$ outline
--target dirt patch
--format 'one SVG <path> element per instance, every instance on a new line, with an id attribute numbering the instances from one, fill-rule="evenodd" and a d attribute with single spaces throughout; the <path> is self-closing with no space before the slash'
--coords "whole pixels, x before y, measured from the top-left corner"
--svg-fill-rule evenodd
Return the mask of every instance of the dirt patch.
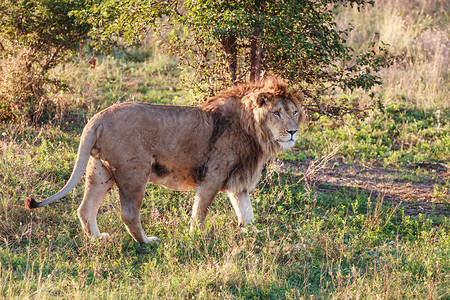
<path id="1" fill-rule="evenodd" d="M 450 216 L 450 198 L 448 184 L 450 177 L 450 167 L 442 163 L 423 163 L 401 168 L 390 168 L 374 165 L 350 164 L 344 163 L 342 159 L 334 158 L 321 168 L 315 172 L 311 179 L 312 183 L 319 192 L 329 192 L 334 190 L 347 188 L 352 189 L 357 188 L 365 191 L 367 195 L 375 199 L 380 196 L 386 201 L 396 204 L 400 204 L 408 215 L 416 215 L 421 214 Z M 280 166 L 281 173 L 288 171 L 296 175 L 306 174 L 311 162 L 303 162 L 296 164 L 277 160 L 276 164 Z"/>

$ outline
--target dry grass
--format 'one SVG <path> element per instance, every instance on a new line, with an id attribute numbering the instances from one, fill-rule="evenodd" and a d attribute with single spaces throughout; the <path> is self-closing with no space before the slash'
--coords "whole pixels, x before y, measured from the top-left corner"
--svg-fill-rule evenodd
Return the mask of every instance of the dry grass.
<path id="1" fill-rule="evenodd" d="M 429 109 L 446 108 L 450 106 L 449 96 L 449 69 L 450 45 L 448 37 L 450 27 L 446 21 L 450 6 L 448 1 L 436 1 L 428 0 L 406 1 L 400 0 L 396 1 L 376 1 L 375 7 L 368 6 L 359 12 L 356 8 L 343 10 L 338 21 L 339 27 L 351 23 L 356 27 L 349 37 L 349 44 L 356 49 L 364 49 L 369 41 L 389 43 L 389 52 L 394 59 L 392 65 L 380 72 L 384 85 L 377 90 L 386 106 L 394 102 L 405 102 L 421 109 Z"/>

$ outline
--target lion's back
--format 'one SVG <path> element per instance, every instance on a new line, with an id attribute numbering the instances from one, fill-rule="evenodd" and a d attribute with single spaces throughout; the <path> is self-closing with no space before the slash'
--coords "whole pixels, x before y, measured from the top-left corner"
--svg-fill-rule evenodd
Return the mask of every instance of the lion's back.
<path id="1" fill-rule="evenodd" d="M 98 128 L 96 145 L 104 160 L 116 168 L 125 168 L 129 170 L 136 168 L 153 168 L 153 173 L 160 177 L 170 173 L 178 178 L 186 178 L 190 176 L 195 168 L 202 164 L 208 150 L 209 140 L 213 130 L 212 125 L 207 116 L 200 108 L 194 107 L 154 105 L 141 103 L 125 103 L 112 106 L 96 115 L 92 120 Z"/>

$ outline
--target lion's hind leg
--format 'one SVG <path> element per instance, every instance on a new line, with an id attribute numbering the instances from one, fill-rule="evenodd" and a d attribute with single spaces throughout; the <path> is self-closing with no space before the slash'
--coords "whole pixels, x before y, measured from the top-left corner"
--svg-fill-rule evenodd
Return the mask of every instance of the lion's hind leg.
<path id="1" fill-rule="evenodd" d="M 140 213 L 140 211 L 144 196 L 147 182 L 137 183 L 131 183 L 128 181 L 122 181 L 118 179 L 118 183 L 121 205 L 122 210 L 121 215 L 123 221 L 128 231 L 131 235 L 136 241 L 145 244 L 159 241 L 157 237 L 147 237 L 142 227 Z"/>
<path id="2" fill-rule="evenodd" d="M 114 185 L 114 181 L 111 174 L 98 158 L 90 157 L 86 171 L 86 181 L 84 198 L 77 212 L 84 230 L 89 235 L 95 237 L 105 237 L 109 234 L 100 232 L 97 223 L 97 214 L 100 206 L 103 200 L 106 195 Z"/>

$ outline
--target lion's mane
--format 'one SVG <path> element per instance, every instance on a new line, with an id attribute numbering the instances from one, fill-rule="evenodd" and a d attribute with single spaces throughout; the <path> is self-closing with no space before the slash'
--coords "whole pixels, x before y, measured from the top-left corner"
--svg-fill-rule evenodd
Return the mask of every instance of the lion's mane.
<path id="1" fill-rule="evenodd" d="M 278 142 L 269 139 L 269 130 L 264 122 L 265 117 L 268 112 L 267 110 L 263 110 L 259 121 L 255 119 L 254 110 L 261 105 L 253 97 L 259 97 L 265 99 L 262 101 L 277 101 L 277 96 L 289 99 L 299 108 L 303 99 L 303 94 L 298 91 L 290 91 L 285 81 L 275 76 L 268 76 L 262 80 L 249 83 L 238 83 L 233 87 L 207 100 L 201 107 L 206 111 L 211 111 L 215 112 L 215 128 L 217 128 L 211 138 L 210 143 L 214 143 L 218 136 L 229 126 L 230 122 L 239 122 L 238 126 L 243 129 L 244 134 L 237 132 L 235 138 L 240 141 L 240 147 L 234 149 L 240 155 L 240 161 L 232 170 L 227 181 L 227 190 L 239 190 L 244 187 L 253 188 L 256 184 L 259 178 L 262 167 L 261 162 L 265 162 L 276 153 L 282 150 Z M 238 116 L 238 120 L 229 120 L 234 116 Z M 302 113 L 302 123 L 305 118 L 305 114 Z"/>

